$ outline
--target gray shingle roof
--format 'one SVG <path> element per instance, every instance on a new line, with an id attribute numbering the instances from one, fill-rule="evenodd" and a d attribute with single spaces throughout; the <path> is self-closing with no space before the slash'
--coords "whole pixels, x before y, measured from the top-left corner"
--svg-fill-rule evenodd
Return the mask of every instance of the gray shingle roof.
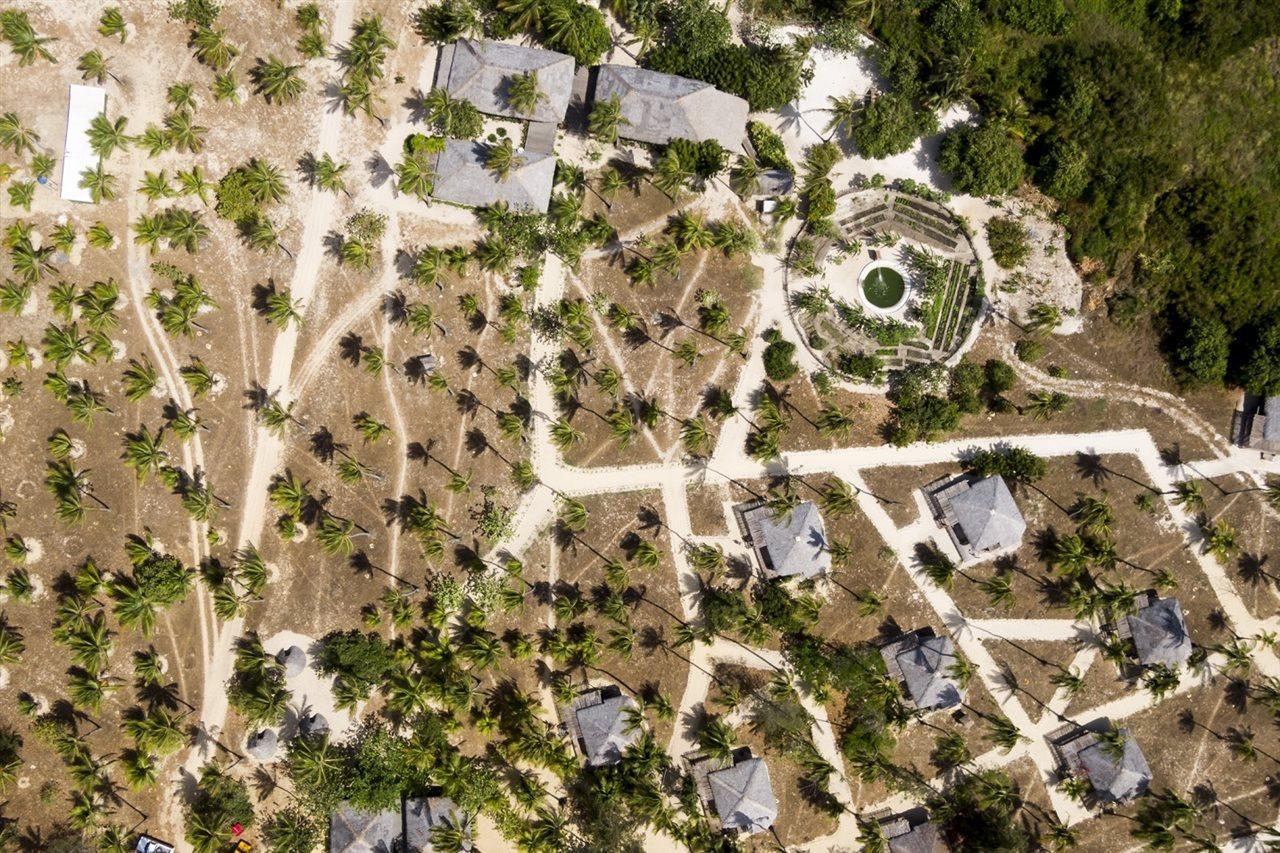
<path id="1" fill-rule="evenodd" d="M 731 767 L 709 773 L 707 777 L 713 796 L 715 809 L 724 827 L 754 833 L 767 830 L 777 817 L 777 803 L 772 789 L 767 764 L 757 756 L 737 763 Z"/>
<path id="2" fill-rule="evenodd" d="M 1128 729 L 1119 729 L 1125 740 L 1124 752 L 1118 762 L 1104 750 L 1102 744 L 1096 739 L 1076 752 L 1076 762 L 1087 774 L 1091 785 L 1100 799 L 1117 802 L 1126 802 L 1145 793 L 1151 779 L 1151 772 L 1144 755 Z"/>
<path id="3" fill-rule="evenodd" d="M 250 736 L 247 740 L 246 750 L 251 756 L 260 761 L 265 761 L 271 759 L 277 751 L 278 741 L 277 733 L 272 729 L 265 729 Z"/>
<path id="4" fill-rule="evenodd" d="M 638 729 L 627 731 L 626 709 L 637 707 L 635 702 L 629 697 L 619 695 L 604 700 L 597 704 L 578 708 L 575 712 L 582 739 L 587 765 L 596 766 L 618 763 L 625 748 L 636 741 L 640 733 Z"/>
<path id="5" fill-rule="evenodd" d="M 326 732 L 330 730 L 329 724 L 326 718 L 322 715 L 318 713 L 313 713 L 302 718 L 299 722 L 299 730 L 304 736 Z"/>
<path id="6" fill-rule="evenodd" d="M 557 123 L 563 120 L 567 110 L 576 67 L 572 57 L 558 52 L 486 40 L 462 40 L 441 48 L 437 73 L 436 85 L 445 88 L 452 96 L 468 99 L 480 112 L 519 119 Z M 506 92 L 512 78 L 530 72 L 536 72 L 539 88 L 545 96 L 530 113 L 516 111 L 507 101 Z"/>
<path id="7" fill-rule="evenodd" d="M 399 808 L 376 813 L 366 812 L 355 808 L 345 801 L 330 816 L 329 853 L 394 853 L 397 842 L 402 838 L 403 818 Z"/>
<path id="8" fill-rule="evenodd" d="M 285 676 L 291 678 L 300 674 L 306 666 L 307 662 L 306 654 L 300 647 L 293 645 L 277 653 L 276 660 L 283 666 Z"/>
<path id="9" fill-rule="evenodd" d="M 604 65 L 598 67 L 594 98 L 598 102 L 606 102 L 615 96 L 619 99 L 622 119 L 617 133 L 624 138 L 664 145 L 676 137 L 698 141 L 714 139 L 731 152 L 738 150 L 743 142 L 749 109 L 745 100 L 721 91 L 704 82 L 630 66 Z"/>
<path id="10" fill-rule="evenodd" d="M 831 556 L 827 546 L 824 523 L 815 502 L 807 501 L 798 505 L 789 515 L 779 519 L 769 506 L 760 506 L 744 512 L 743 517 L 762 563 L 762 570 L 768 577 L 783 577 L 798 576 L 809 578 L 822 574 L 830 569 Z"/>
<path id="11" fill-rule="evenodd" d="M 950 501 L 951 509 L 970 546 L 975 553 L 1002 549 L 1019 545 L 1026 528 L 1026 524 L 1003 478 L 998 475 L 993 475 L 972 483 L 968 489 L 957 494 Z"/>
<path id="12" fill-rule="evenodd" d="M 431 832 L 434 827 L 449 824 L 456 826 L 463 821 L 464 817 L 451 799 L 441 797 L 410 798 L 404 801 L 404 819 L 406 847 L 409 853 L 417 853 L 431 850 Z"/>
<path id="13" fill-rule="evenodd" d="M 513 210 L 543 213 L 547 211 L 554 181 L 555 156 L 522 151 L 524 163 L 502 180 L 484 166 L 487 144 L 468 140 L 447 139 L 443 151 L 437 156 L 432 197 L 468 206 L 481 207 L 505 200 Z"/>
<path id="14" fill-rule="evenodd" d="M 884 833 L 888 842 L 887 847 L 890 853 L 935 853 L 946 848 L 942 845 L 938 829 L 934 824 L 927 822 L 911 826 L 905 818 L 901 818 L 884 825 Z"/>
<path id="15" fill-rule="evenodd" d="M 1139 660 L 1143 665 L 1164 664 L 1175 668 L 1186 662 L 1193 650 L 1179 602 L 1175 597 L 1156 600 L 1136 613 L 1126 617 L 1131 638 Z"/>
<path id="16" fill-rule="evenodd" d="M 1268 396 L 1265 401 L 1263 407 L 1266 416 L 1262 426 L 1262 434 L 1264 439 L 1270 441 L 1280 440 L 1280 396 Z"/>
<path id="17" fill-rule="evenodd" d="M 918 631 L 906 635 L 884 646 L 880 652 L 891 672 L 896 668 L 900 672 L 908 695 L 918 708 L 931 710 L 948 708 L 959 704 L 962 698 L 960 686 L 946 670 L 958 661 L 951 638 L 944 636 L 927 636 Z"/>

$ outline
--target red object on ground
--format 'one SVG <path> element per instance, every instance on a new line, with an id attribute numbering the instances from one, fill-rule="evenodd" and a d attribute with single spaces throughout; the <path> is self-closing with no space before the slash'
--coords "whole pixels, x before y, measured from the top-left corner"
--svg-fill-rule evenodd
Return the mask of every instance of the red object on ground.
<path id="1" fill-rule="evenodd" d="M 241 824 L 237 823 L 232 825 L 232 833 L 233 837 L 238 837 L 244 832 L 244 828 Z"/>

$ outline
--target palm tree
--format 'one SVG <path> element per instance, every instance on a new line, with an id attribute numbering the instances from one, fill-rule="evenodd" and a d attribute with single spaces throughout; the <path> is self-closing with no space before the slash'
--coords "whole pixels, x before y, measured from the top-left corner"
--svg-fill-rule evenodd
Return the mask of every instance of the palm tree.
<path id="1" fill-rule="evenodd" d="M 168 463 L 169 455 L 162 447 L 163 439 L 163 429 L 152 432 L 143 423 L 136 433 L 127 433 L 124 437 L 124 453 L 122 457 L 127 465 L 135 470 L 139 482 L 143 482 L 148 474 L 157 472 Z"/>
<path id="2" fill-rule="evenodd" d="M 682 422 L 680 434 L 682 444 L 686 452 L 693 456 L 704 456 L 711 446 L 712 439 L 707 422 L 702 416 L 695 416 Z"/>
<path id="3" fill-rule="evenodd" d="M 30 66 L 38 57 L 55 64 L 56 59 L 45 45 L 56 40 L 52 37 L 42 37 L 37 34 L 31 24 L 26 13 L 12 10 L 0 11 L 0 34 L 9 44 L 11 49 L 19 58 L 19 67 Z"/>
<path id="4" fill-rule="evenodd" d="M 280 201 L 286 196 L 288 190 L 282 174 L 278 168 L 255 156 L 241 171 L 245 187 L 260 206 Z"/>
<path id="5" fill-rule="evenodd" d="M 1090 496 L 1086 496 L 1081 498 L 1077 505 L 1073 510 L 1072 515 L 1083 530 L 1093 535 L 1109 533 L 1114 520 L 1114 513 L 1106 499 Z"/>
<path id="6" fill-rule="evenodd" d="M 338 163 L 326 152 L 318 159 L 312 158 L 312 177 L 316 185 L 325 191 L 349 193 L 347 189 L 343 175 L 349 167 L 348 163 Z"/>
<path id="7" fill-rule="evenodd" d="M 1178 671 L 1165 664 L 1156 664 L 1145 669 L 1142 675 L 1142 681 L 1143 685 L 1157 701 L 1163 698 L 1177 688 L 1180 678 Z"/>
<path id="8" fill-rule="evenodd" d="M 429 162 L 425 153 L 411 152 L 406 154 L 403 160 L 395 166 L 395 170 L 397 178 L 397 188 L 400 192 L 412 195 L 421 200 L 426 200 L 433 188 L 435 173 Z"/>
<path id="9" fill-rule="evenodd" d="M 98 31 L 103 36 L 109 38 L 118 36 L 122 44 L 127 41 L 127 25 L 118 7 L 113 6 L 105 9 L 100 17 Z"/>
<path id="10" fill-rule="evenodd" d="M 1084 687 L 1084 677 L 1076 670 L 1072 668 L 1065 671 L 1055 673 L 1050 676 L 1050 682 L 1056 687 L 1064 691 L 1068 697 L 1075 697 Z"/>
<path id="11" fill-rule="evenodd" d="M 1003 715 L 995 714 L 986 718 L 988 729 L 987 737 L 1006 752 L 1010 751 L 1021 742 L 1029 740 L 1012 721 Z"/>
<path id="12" fill-rule="evenodd" d="M 189 42 L 198 61 L 217 71 L 224 71 L 239 54 L 239 50 L 226 39 L 225 31 L 208 26 L 199 26 L 192 32 Z"/>
<path id="13" fill-rule="evenodd" d="M 522 114 L 533 114 L 537 109 L 539 104 L 548 100 L 546 94 L 539 89 L 537 71 L 530 71 L 525 73 L 516 75 L 509 80 L 505 96 L 508 103 L 515 112 Z"/>
<path id="14" fill-rule="evenodd" d="M 824 129 L 827 134 L 838 133 L 849 139 L 857 124 L 865 105 L 865 99 L 854 92 L 841 96 L 828 96 L 829 107 L 825 110 L 832 115 Z"/>
<path id="15" fill-rule="evenodd" d="M 715 759 L 726 760 L 731 758 L 737 741 L 735 732 L 722 717 L 715 717 L 705 722 L 698 732 L 697 739 L 700 748 L 709 756 Z"/>
<path id="16" fill-rule="evenodd" d="M 952 560 L 935 545 L 920 545 L 917 549 L 922 571 L 929 580 L 942 589 L 949 589 L 953 586 L 956 566 Z"/>
<path id="17" fill-rule="evenodd" d="M 1171 502 L 1182 507 L 1191 512 L 1198 512 L 1203 511 L 1205 504 L 1201 482 L 1192 480 L 1178 482 L 1175 487 L 1175 494 Z"/>
<path id="18" fill-rule="evenodd" d="M 517 170 L 523 167 L 525 160 L 523 156 L 516 153 L 512 140 L 508 137 L 504 137 L 499 143 L 488 145 L 484 157 L 485 168 L 491 172 L 501 181 L 506 181 L 513 170 Z"/>
<path id="19" fill-rule="evenodd" d="M 305 90 L 305 85 L 299 75 L 300 65 L 288 65 L 273 55 L 269 55 L 266 60 L 259 58 L 250 75 L 254 82 L 258 93 L 263 95 L 268 103 L 279 103 L 293 101 Z"/>
<path id="20" fill-rule="evenodd" d="M 195 124 L 192 114 L 185 110 L 179 110 L 166 117 L 164 121 L 167 144 L 171 144 L 178 150 L 196 154 L 202 151 L 205 143 L 204 138 L 208 132 L 208 128 Z"/>
<path id="21" fill-rule="evenodd" d="M 1030 394 L 1030 401 L 1024 410 L 1036 420 L 1047 420 L 1066 409 L 1071 401 L 1070 397 L 1060 392 L 1039 391 Z"/>
<path id="22" fill-rule="evenodd" d="M 116 194 L 116 181 L 115 176 L 105 172 L 100 164 L 83 171 L 78 186 L 89 190 L 92 201 L 96 203 L 115 200 Z"/>
<path id="23" fill-rule="evenodd" d="M 21 155 L 24 151 L 36 152 L 36 146 L 40 139 L 39 133 L 23 125 L 16 112 L 6 112 L 0 118 L 0 145 L 12 148 L 15 154 Z"/>
<path id="24" fill-rule="evenodd" d="M 77 64 L 77 70 L 81 71 L 83 80 L 93 80 L 102 85 L 108 77 L 120 84 L 120 78 L 110 71 L 108 60 L 99 49 L 93 49 L 79 56 Z"/>
<path id="25" fill-rule="evenodd" d="M 1057 307 L 1046 303 L 1038 303 L 1029 310 L 1029 318 L 1026 326 L 1027 330 L 1035 334 L 1043 334 L 1051 331 L 1061 323 L 1061 313 Z"/>
<path id="26" fill-rule="evenodd" d="M 617 141 L 621 127 L 631 123 L 622 114 L 620 97 L 613 95 L 607 100 L 597 100 L 594 104 L 588 119 L 588 133 L 611 145 Z"/>
<path id="27" fill-rule="evenodd" d="M 760 188 L 760 169 L 756 160 L 748 157 L 739 157 L 730 172 L 730 186 L 738 195 L 745 198 L 756 194 Z"/>
<path id="28" fill-rule="evenodd" d="M 586 508 L 580 501 L 573 499 L 566 499 L 561 508 L 559 519 L 566 529 L 572 532 L 579 533 L 586 529 L 588 517 L 588 512 Z"/>
<path id="29" fill-rule="evenodd" d="M 1204 528 L 1205 550 L 1221 563 L 1225 563 L 1239 550 L 1238 532 L 1225 521 L 1218 521 Z"/>
<path id="30" fill-rule="evenodd" d="M 995 607 L 999 606 L 1007 609 L 1013 606 L 1014 600 L 1014 594 L 1012 588 L 1012 574 L 1007 572 L 999 572 L 991 577 L 978 583 L 979 588 L 987 595 L 990 606 Z"/>

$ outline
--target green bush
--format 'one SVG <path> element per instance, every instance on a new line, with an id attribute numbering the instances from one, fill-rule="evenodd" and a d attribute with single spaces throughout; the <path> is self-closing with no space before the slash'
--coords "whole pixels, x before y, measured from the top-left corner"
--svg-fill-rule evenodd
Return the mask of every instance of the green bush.
<path id="1" fill-rule="evenodd" d="M 353 629 L 346 632 L 334 632 L 323 638 L 321 652 L 317 659 L 317 666 L 323 674 L 338 676 L 356 684 L 370 686 L 380 683 L 393 665 L 394 655 L 380 635 L 373 633 L 363 634 Z"/>
<path id="2" fill-rule="evenodd" d="M 539 39 L 546 47 L 568 54 L 581 66 L 595 65 L 612 46 L 613 40 L 602 14 L 596 7 L 573 0 L 541 0 L 540 11 L 541 26 L 538 33 Z"/>
<path id="3" fill-rule="evenodd" d="M 747 122 L 747 133 L 749 142 L 756 153 L 758 161 L 766 167 L 783 169 L 794 174 L 795 169 L 786 152 L 784 143 L 780 135 L 763 123 L 752 120 Z"/>
<path id="4" fill-rule="evenodd" d="M 768 344 L 763 353 L 763 359 L 767 377 L 774 382 L 784 382 L 792 378 L 799 369 L 794 359 L 795 345 L 789 341 L 778 339 Z"/>
<path id="5" fill-rule="evenodd" d="M 997 359 L 990 359 L 984 364 L 985 384 L 984 389 L 991 395 L 1004 394 L 1012 388 L 1016 382 L 1016 373 L 1013 367 L 1004 361 Z"/>
<path id="6" fill-rule="evenodd" d="M 852 379 L 874 384 L 879 383 L 883 376 L 884 363 L 882 358 L 875 354 L 841 352 L 836 361 L 836 370 Z"/>
<path id="7" fill-rule="evenodd" d="M 794 100 L 799 95 L 802 55 L 791 49 L 769 46 L 739 45 L 732 42 L 729 22 L 722 12 L 706 0 L 672 0 L 653 9 L 647 18 L 662 28 L 663 34 L 658 40 L 659 46 L 643 55 L 645 66 L 656 70 L 702 80 L 747 100 L 752 111 L 775 110 Z M 628 13 L 628 19 L 646 17 L 646 11 L 637 10 Z"/>
<path id="8" fill-rule="evenodd" d="M 1026 363 L 1034 363 L 1043 357 L 1044 353 L 1044 346 L 1042 342 L 1034 338 L 1020 338 L 1015 345 L 1015 353 L 1020 360 Z"/>
<path id="9" fill-rule="evenodd" d="M 191 586 L 192 574 L 177 558 L 167 554 L 154 553 L 134 567 L 133 574 L 138 587 L 147 600 L 158 605 L 167 606 L 181 602 L 186 596 Z"/>
<path id="10" fill-rule="evenodd" d="M 694 174 L 703 179 L 707 179 L 724 170 L 728 162 L 728 153 L 717 140 L 712 139 L 696 142 L 687 139 L 675 138 L 668 143 L 667 148 L 676 158 L 683 170 Z"/>
<path id="11" fill-rule="evenodd" d="M 852 138 L 859 154 L 870 159 L 882 159 L 909 150 L 919 137 L 937 132 L 937 119 L 932 111 L 917 107 L 906 94 L 891 92 L 868 101 L 853 131 Z"/>
<path id="12" fill-rule="evenodd" d="M 993 259 L 1001 268 L 1010 269 L 1020 266 L 1029 258 L 1031 250 L 1029 230 L 1019 220 L 1007 217 L 995 217 L 987 222 L 985 228 Z"/>
<path id="13" fill-rule="evenodd" d="M 1221 321 L 1213 317 L 1194 317 L 1185 325 L 1172 359 L 1175 374 L 1181 383 L 1188 386 L 1221 383 L 1226 376 L 1231 339 L 1229 331 Z M 1264 389 L 1272 383 L 1264 381 L 1259 383 Z"/>
<path id="14" fill-rule="evenodd" d="M 236 223 L 248 222 L 258 218 L 259 206 L 249 187 L 250 180 L 242 168 L 237 168 L 230 171 L 219 181 L 216 193 L 217 201 L 215 209 L 216 213 L 223 218 Z"/>
<path id="15" fill-rule="evenodd" d="M 996 196 L 1009 194 L 1016 190 L 1023 180 L 1025 168 L 1021 146 L 1011 137 L 1004 126 L 991 120 L 977 125 L 964 124 L 948 132 L 940 144 L 939 165 L 951 175 L 955 188 L 959 192 L 976 196 Z"/>

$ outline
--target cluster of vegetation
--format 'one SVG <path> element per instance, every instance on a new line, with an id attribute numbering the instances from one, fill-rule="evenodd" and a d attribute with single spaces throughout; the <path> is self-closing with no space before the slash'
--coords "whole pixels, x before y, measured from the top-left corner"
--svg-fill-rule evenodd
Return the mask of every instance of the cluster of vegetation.
<path id="1" fill-rule="evenodd" d="M 884 428 L 886 438 L 898 447 L 917 441 L 934 441 L 958 428 L 964 415 L 975 414 L 985 409 L 994 412 L 1009 412 L 1015 407 L 1003 396 L 1016 382 L 1015 373 L 1009 365 L 998 360 L 990 360 L 981 366 L 965 359 L 948 371 L 938 365 L 913 365 L 898 374 L 888 396 L 894 408 Z M 1036 417 L 1047 417 L 1040 410 L 1050 407 L 1048 403 L 1042 404 L 1033 396 L 1033 401 L 1023 410 Z M 1065 404 L 1054 400 L 1053 411 L 1060 411 Z"/>
<path id="2" fill-rule="evenodd" d="M 733 42 L 730 23 L 722 11 L 707 0 L 646 0 L 642 2 L 612 3 L 609 8 L 636 37 L 642 65 L 655 70 L 706 81 L 725 91 L 743 97 L 753 111 L 777 109 L 799 96 L 803 51 L 790 47 L 737 44 Z"/>
<path id="3" fill-rule="evenodd" d="M 465 0 L 447 0 L 443 3 L 423 7 L 415 16 L 415 29 L 424 40 L 441 45 L 481 30 L 490 38 L 505 39 L 520 33 L 526 33 L 534 37 L 545 47 L 568 54 L 582 67 L 596 64 L 613 43 L 609 30 L 599 9 L 576 0 L 484 0 L 478 5 Z"/>
<path id="4" fill-rule="evenodd" d="M 993 259 L 1003 269 L 1012 269 L 1022 265 L 1029 258 L 1031 251 L 1029 230 L 1023 223 L 1016 219 L 1008 217 L 994 217 L 986 223 L 985 229 Z"/>

